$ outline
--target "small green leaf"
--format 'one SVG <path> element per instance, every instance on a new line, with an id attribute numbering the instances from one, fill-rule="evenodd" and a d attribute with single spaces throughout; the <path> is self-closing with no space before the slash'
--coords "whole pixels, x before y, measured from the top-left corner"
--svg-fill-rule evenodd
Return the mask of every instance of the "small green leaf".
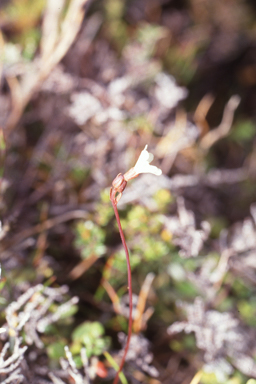
<path id="1" fill-rule="evenodd" d="M 78 306 L 76 305 L 72 305 L 67 311 L 61 314 L 60 319 L 64 319 L 72 316 L 78 311 Z"/>
<path id="2" fill-rule="evenodd" d="M 104 333 L 104 329 L 102 325 L 98 322 L 85 322 L 76 328 L 72 335 L 72 339 L 75 341 L 80 340 L 87 336 L 96 338 L 102 336 Z"/>
<path id="3" fill-rule="evenodd" d="M 103 337 L 104 333 L 104 327 L 98 322 L 85 322 L 77 327 L 73 333 L 72 338 L 74 345 L 78 345 L 79 342 L 81 346 L 84 345 L 86 349 L 87 357 L 94 355 L 100 355 L 109 347 L 110 343 L 110 337 Z"/>
<path id="4" fill-rule="evenodd" d="M 0 281 L 0 291 L 3 289 L 6 283 L 6 278 L 2 278 Z"/>
<path id="5" fill-rule="evenodd" d="M 49 358 L 56 360 L 58 360 L 62 357 L 65 357 L 65 353 L 64 348 L 66 344 L 64 341 L 61 341 L 50 344 L 47 348 L 47 351 Z"/>
<path id="6" fill-rule="evenodd" d="M 0 151 L 4 151 L 6 149 L 6 145 L 4 136 L 2 128 L 0 128 Z"/>
<path id="7" fill-rule="evenodd" d="M 239 122 L 238 122 L 236 126 L 232 129 L 230 136 L 233 139 L 238 142 L 251 141 L 255 135 L 256 133 L 256 128 L 254 123 L 248 120 L 244 120 Z"/>
<path id="8" fill-rule="evenodd" d="M 113 358 L 108 352 L 104 352 L 104 355 L 107 360 L 112 367 L 117 371 L 119 370 L 119 366 L 118 365 Z M 124 372 L 120 372 L 119 377 L 122 383 L 123 384 L 128 384 L 128 382 L 124 374 L 122 373 Z"/>

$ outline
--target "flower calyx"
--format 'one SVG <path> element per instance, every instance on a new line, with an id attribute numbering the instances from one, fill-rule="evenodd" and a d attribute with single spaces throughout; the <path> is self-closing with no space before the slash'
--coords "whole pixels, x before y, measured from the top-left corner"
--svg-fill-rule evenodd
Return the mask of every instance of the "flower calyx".
<path id="1" fill-rule="evenodd" d="M 110 198 L 116 205 L 120 199 L 125 188 L 127 184 L 127 182 L 124 177 L 120 172 L 113 181 L 112 183 L 112 187 L 110 190 Z"/>

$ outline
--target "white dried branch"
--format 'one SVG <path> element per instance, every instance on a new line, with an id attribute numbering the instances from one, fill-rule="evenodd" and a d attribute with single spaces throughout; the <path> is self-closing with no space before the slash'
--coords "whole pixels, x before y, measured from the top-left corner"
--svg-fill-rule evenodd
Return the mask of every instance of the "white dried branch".
<path id="1" fill-rule="evenodd" d="M 249 334 L 240 324 L 238 319 L 228 312 L 221 313 L 215 310 L 206 310 L 205 306 L 201 298 L 197 297 L 193 305 L 183 305 L 187 313 L 187 321 L 176 322 L 168 328 L 168 334 L 174 334 L 183 331 L 187 333 L 194 332 L 197 346 L 204 351 L 204 358 L 208 365 L 213 367 L 221 359 L 230 358 L 233 365 L 234 365 L 244 373 L 249 376 L 253 376 L 255 369 L 255 363 L 250 355 L 253 352 L 250 347 L 250 341 L 256 337 L 253 331 Z"/>
<path id="2" fill-rule="evenodd" d="M 44 332 L 46 326 L 54 322 L 58 321 L 60 317 L 70 309 L 70 307 L 78 302 L 78 298 L 74 297 L 58 307 L 54 313 L 46 314 L 53 302 L 55 301 L 59 302 L 63 300 L 63 295 L 67 293 L 69 287 L 65 286 L 57 288 L 44 287 L 40 284 L 31 288 L 18 298 L 17 302 L 14 302 L 9 305 L 6 310 L 6 318 L 9 329 L 12 335 L 17 335 L 24 327 L 25 333 L 25 337 L 27 344 L 31 344 L 34 342 L 38 348 L 42 348 L 43 344 L 36 332 Z"/>
<path id="3" fill-rule="evenodd" d="M 184 199 L 181 197 L 177 197 L 177 204 L 178 216 L 169 217 L 165 219 L 165 224 L 168 229 L 173 235 L 173 244 L 174 244 L 180 247 L 179 253 L 181 257 L 185 257 L 185 258 L 198 256 L 198 255 L 209 235 L 210 231 L 210 224 L 205 221 L 201 222 L 201 228 L 196 230 L 196 225 L 195 218 L 193 212 L 186 209 Z"/>
<path id="4" fill-rule="evenodd" d="M 17 384 L 22 383 L 23 379 L 24 381 L 24 377 L 21 373 L 20 375 L 20 369 L 17 369 L 13 372 L 12 372 L 10 376 L 0 383 L 5 384 Z"/>
<path id="5" fill-rule="evenodd" d="M 57 308 L 56 312 L 52 314 L 50 314 L 39 321 L 38 320 L 37 326 L 37 330 L 40 332 L 44 332 L 45 328 L 50 324 L 59 320 L 62 315 L 68 311 L 70 307 L 78 303 L 79 300 L 78 297 L 73 297 L 68 301 Z"/>
<path id="6" fill-rule="evenodd" d="M 52 381 L 53 384 L 65 384 L 63 381 L 52 373 L 50 372 L 48 375 Z"/>
<path id="7" fill-rule="evenodd" d="M 59 26 L 60 16 L 64 6 L 65 2 L 64 0 L 48 0 L 47 3 L 43 19 L 42 27 L 41 50 L 42 61 L 46 61 L 46 60 L 52 53 L 56 45 L 59 33 Z"/>
<path id="8" fill-rule="evenodd" d="M 61 30 L 59 36 L 54 36 L 53 41 L 50 46 L 48 37 L 44 34 L 43 50 L 42 55 L 39 59 L 35 59 L 31 66 L 30 70 L 27 70 L 22 77 L 20 83 L 10 78 L 9 79 L 15 86 L 10 87 L 13 106 L 9 116 L 5 125 L 6 130 L 6 134 L 9 134 L 18 122 L 25 107 L 30 100 L 33 94 L 39 90 L 43 82 L 68 51 L 75 39 L 81 26 L 85 12 L 85 6 L 88 0 L 71 0 L 66 16 L 61 25 Z M 55 34 L 56 32 L 56 27 L 58 23 L 57 18 L 60 14 L 55 12 L 54 16 L 55 20 Z M 49 18 L 49 13 L 46 12 L 45 17 Z M 48 2 L 49 7 L 53 5 Z M 49 19 L 45 22 L 48 24 Z M 17 106 L 16 104 L 16 100 L 18 100 Z"/>
<path id="9" fill-rule="evenodd" d="M 7 373 L 12 371 L 17 368 L 17 367 L 22 359 L 24 354 L 27 349 L 27 346 L 22 347 L 20 348 L 21 339 L 17 337 L 15 337 L 13 353 L 12 354 L 7 360 L 4 360 L 4 357 L 10 345 L 8 341 L 5 345 L 3 349 L 4 350 L 4 354 L 1 358 L 0 365 L 0 373 Z"/>
<path id="10" fill-rule="evenodd" d="M 15 315 L 28 300 L 36 293 L 43 289 L 43 285 L 40 284 L 36 286 L 29 288 L 24 294 L 20 296 L 16 302 L 12 302 L 6 309 L 6 320 L 10 328 L 16 328 L 16 324 L 17 320 Z"/>

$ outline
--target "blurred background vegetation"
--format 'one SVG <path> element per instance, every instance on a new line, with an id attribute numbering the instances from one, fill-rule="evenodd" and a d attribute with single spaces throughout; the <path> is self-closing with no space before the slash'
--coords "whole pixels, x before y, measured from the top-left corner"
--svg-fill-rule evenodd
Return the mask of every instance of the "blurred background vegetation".
<path id="1" fill-rule="evenodd" d="M 59 359 L 65 356 L 64 346 L 68 345 L 78 368 L 82 368 L 81 348 L 86 347 L 92 383 L 111 382 L 114 376 L 114 361 L 120 362 L 123 332 L 127 333 L 128 315 L 126 262 L 109 197 L 109 188 L 116 175 L 131 168 L 147 143 L 155 156 L 154 163 L 164 171 L 162 176 L 143 175 L 128 185 L 119 205 L 121 219 L 131 256 L 135 313 L 133 327 L 139 351 L 135 342 L 124 370 L 124 382 L 158 384 L 213 384 L 222 383 L 235 384 L 256 383 L 256 298 L 256 231 L 255 227 L 256 175 L 256 9 L 254 1 L 244 0 L 87 0 L 0 0 L 0 92 L 1 230 L 1 326 L 5 325 L 5 309 L 30 287 L 40 284 L 56 288 L 65 284 L 70 288 L 66 298 L 77 296 L 80 302 L 71 305 L 67 314 L 49 326 L 41 336 L 44 348 L 31 345 L 25 355 L 31 372 L 30 379 L 21 365 L 24 383 L 50 383 L 49 372 L 59 370 Z M 193 324 L 180 334 L 169 327 L 176 322 Z M 53 314 L 60 303 L 52 303 L 49 309 Z M 198 298 L 204 302 L 204 310 L 197 307 Z M 61 378 L 67 383 L 75 382 L 69 377 Z M 206 339 L 218 334 L 218 341 Z M 198 327 L 203 341 L 199 342 Z M 228 328 L 217 328 L 226 323 Z M 0 347 L 7 341 L 3 337 Z M 215 321 L 209 319 L 214 313 Z"/>

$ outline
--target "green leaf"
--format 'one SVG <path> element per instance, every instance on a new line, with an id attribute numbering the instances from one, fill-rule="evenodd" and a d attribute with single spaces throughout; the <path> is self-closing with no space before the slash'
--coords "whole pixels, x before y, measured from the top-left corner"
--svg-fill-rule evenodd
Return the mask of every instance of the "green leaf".
<path id="1" fill-rule="evenodd" d="M 0 281 L 0 291 L 3 289 L 6 283 L 6 278 L 2 278 Z"/>
<path id="2" fill-rule="evenodd" d="M 64 341 L 61 341 L 53 343 L 47 347 L 47 352 L 50 359 L 58 360 L 62 357 L 65 357 L 65 353 L 64 348 L 66 344 Z"/>
<path id="3" fill-rule="evenodd" d="M 77 313 L 78 309 L 78 306 L 76 305 L 72 305 L 67 311 L 61 314 L 60 319 L 64 319 L 72 316 L 76 313 Z"/>
<path id="4" fill-rule="evenodd" d="M 244 121 L 240 121 L 232 130 L 230 136 L 233 139 L 238 142 L 251 141 L 253 137 L 254 137 L 256 133 L 256 129 L 255 125 L 252 121 L 246 120 L 242 120 Z"/>
<path id="5" fill-rule="evenodd" d="M 119 367 L 115 360 L 113 358 L 108 352 L 104 352 L 104 355 L 107 360 L 112 367 L 117 371 L 119 370 Z M 124 374 L 122 373 L 124 372 L 120 372 L 119 377 L 122 383 L 123 384 L 128 384 L 128 382 Z"/>
<path id="6" fill-rule="evenodd" d="M 81 341 L 84 337 L 88 337 L 96 338 L 102 336 L 104 333 L 104 329 L 102 325 L 98 322 L 85 322 L 83 323 L 77 327 L 73 333 L 72 336 L 73 341 Z"/>
<path id="7" fill-rule="evenodd" d="M 6 149 L 6 145 L 4 136 L 2 128 L 0 128 L 0 151 L 4 151 Z"/>
<path id="8" fill-rule="evenodd" d="M 74 346 L 78 347 L 79 342 L 81 346 L 84 345 L 86 349 L 86 353 L 88 358 L 93 355 L 100 355 L 109 347 L 110 343 L 110 337 L 103 337 L 104 333 L 104 328 L 101 323 L 97 322 L 85 322 L 77 327 L 73 333 L 72 338 Z"/>

